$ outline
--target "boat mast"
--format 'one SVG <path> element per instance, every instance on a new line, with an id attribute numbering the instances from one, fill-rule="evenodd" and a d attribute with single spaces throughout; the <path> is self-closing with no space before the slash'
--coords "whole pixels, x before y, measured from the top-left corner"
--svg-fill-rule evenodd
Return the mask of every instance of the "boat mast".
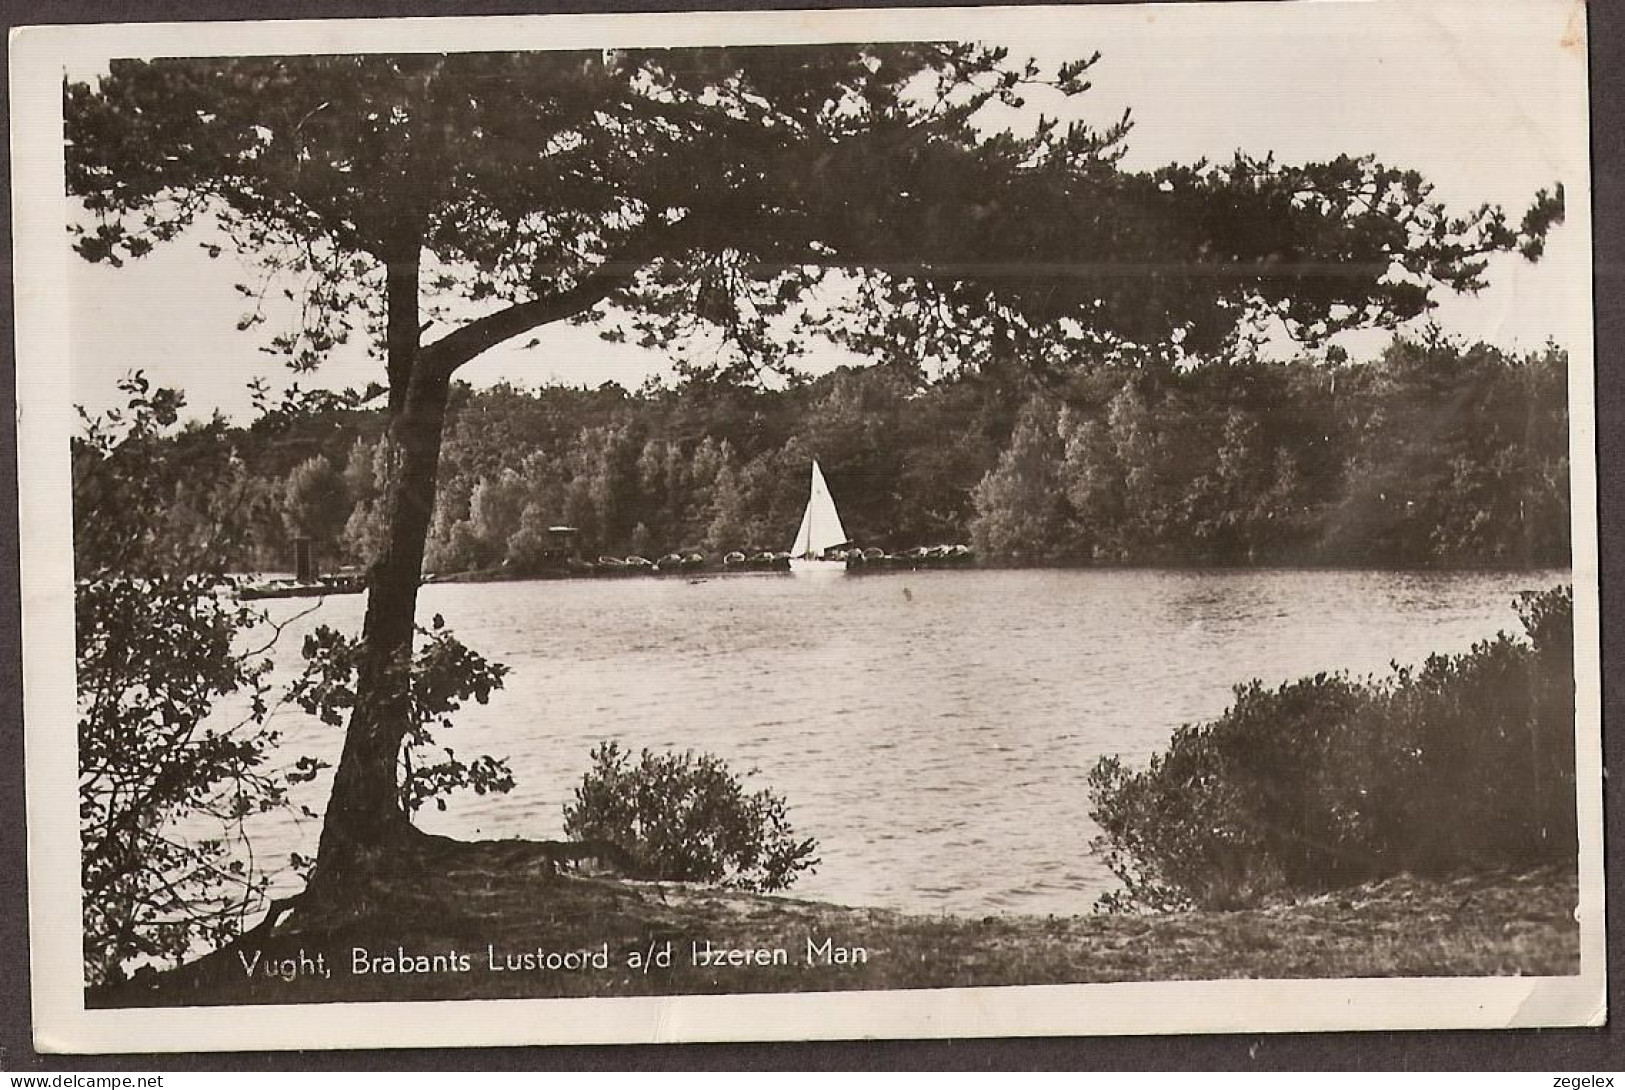
<path id="1" fill-rule="evenodd" d="M 816 457 L 812 463 L 807 510 L 807 537 L 805 555 L 812 556 L 818 555 L 813 546 L 813 542 L 817 540 L 815 532 L 817 497 L 821 477 L 821 473 Z"/>

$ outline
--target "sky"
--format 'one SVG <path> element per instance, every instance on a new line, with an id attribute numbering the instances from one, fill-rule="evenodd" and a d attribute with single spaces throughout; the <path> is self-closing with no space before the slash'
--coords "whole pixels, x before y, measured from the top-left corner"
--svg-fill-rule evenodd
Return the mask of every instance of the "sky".
<path id="1" fill-rule="evenodd" d="M 1566 184 L 1569 214 L 1537 266 L 1509 256 L 1491 264 L 1491 287 L 1475 297 L 1445 297 L 1433 317 L 1451 333 L 1515 350 L 1535 350 L 1550 339 L 1578 351 L 1589 343 L 1590 311 L 1587 131 L 1583 8 L 1569 0 L 1522 0 L 1497 4 L 1328 0 L 1271 4 L 1206 4 L 808 14 L 682 16 L 679 24 L 644 16 L 577 20 L 564 29 L 540 20 L 459 20 L 471 45 L 648 41 L 651 33 L 714 39 L 718 35 L 850 39 L 974 37 L 1053 64 L 1099 50 L 1092 91 L 1067 105 L 1068 113 L 1105 125 L 1133 109 L 1127 168 L 1228 157 L 1238 149 L 1291 162 L 1370 152 L 1389 164 L 1418 169 L 1436 186 L 1436 195 L 1463 212 L 1484 202 L 1504 204 L 1515 222 L 1540 188 Z M 317 373 L 293 379 L 275 358 L 257 351 L 266 330 L 236 332 L 242 301 L 231 285 L 248 275 L 230 256 L 213 262 L 185 237 L 119 269 L 73 260 L 68 267 L 72 398 L 96 411 L 118 403 L 114 382 L 132 369 L 185 389 L 193 412 L 220 410 L 244 419 L 249 378 L 342 388 L 381 379 L 381 368 L 358 344 L 341 350 Z M 479 386 L 495 382 L 636 385 L 669 366 L 664 354 L 603 342 L 590 330 L 550 326 L 530 350 L 525 335 L 465 367 L 458 376 Z M 248 25 L 211 39 L 194 25 L 170 39 L 154 27 L 86 44 L 66 65 L 74 79 L 100 71 L 106 56 L 294 50 Z M 399 49 L 398 32 L 418 48 L 449 48 L 447 34 L 412 39 L 422 28 L 358 22 L 322 38 L 323 52 L 352 41 Z M 1366 333 L 1344 341 L 1357 356 L 1377 352 L 1389 335 Z M 834 352 L 807 364 L 815 370 L 852 359 Z"/>

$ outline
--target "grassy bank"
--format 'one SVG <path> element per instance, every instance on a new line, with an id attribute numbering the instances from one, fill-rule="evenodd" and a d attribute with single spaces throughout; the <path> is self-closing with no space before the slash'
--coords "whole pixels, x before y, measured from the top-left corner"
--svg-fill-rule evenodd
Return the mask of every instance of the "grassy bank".
<path id="1" fill-rule="evenodd" d="M 1404 876 L 1330 895 L 1236 911 L 1058 918 L 915 916 L 689 886 L 560 875 L 527 844 L 497 842 L 458 846 L 438 864 L 368 890 L 362 908 L 339 914 L 295 911 L 276 931 L 190 965 L 87 996 L 90 1006 L 196 1005 L 773 991 L 812 991 L 1179 979 L 1572 974 L 1579 971 L 1576 878 L 1562 868 L 1486 873 L 1428 882 Z M 583 951 L 606 963 L 595 966 L 546 968 L 548 956 Z M 728 949 L 720 964 L 706 964 L 707 942 L 713 954 Z M 653 950 L 655 965 L 636 964 Z"/>

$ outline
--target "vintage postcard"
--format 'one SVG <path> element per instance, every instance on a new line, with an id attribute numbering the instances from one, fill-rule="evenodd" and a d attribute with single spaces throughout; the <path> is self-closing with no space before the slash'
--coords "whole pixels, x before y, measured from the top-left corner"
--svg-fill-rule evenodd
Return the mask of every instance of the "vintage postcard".
<path id="1" fill-rule="evenodd" d="M 1586 28 L 1581 4 L 1359 1 L 43 26 L 12 33 L 11 85 L 32 957 L 37 1046 L 77 1052 L 1596 1025 L 1605 1015 Z"/>

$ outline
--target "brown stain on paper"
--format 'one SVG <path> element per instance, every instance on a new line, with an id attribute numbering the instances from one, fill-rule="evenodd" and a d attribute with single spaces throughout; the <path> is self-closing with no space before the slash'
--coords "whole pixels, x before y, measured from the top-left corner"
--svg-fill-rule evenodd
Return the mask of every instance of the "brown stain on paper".
<path id="1" fill-rule="evenodd" d="M 1559 42 L 1559 47 L 1581 59 L 1586 57 L 1586 6 L 1584 0 L 1577 0 L 1572 6 L 1562 37 Z"/>

